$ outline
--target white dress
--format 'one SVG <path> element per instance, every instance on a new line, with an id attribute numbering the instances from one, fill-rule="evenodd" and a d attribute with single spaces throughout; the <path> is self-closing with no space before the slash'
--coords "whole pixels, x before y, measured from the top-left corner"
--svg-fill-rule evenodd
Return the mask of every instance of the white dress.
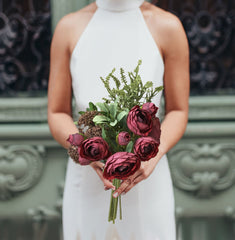
<path id="1" fill-rule="evenodd" d="M 115 224 L 108 222 L 108 215 L 111 191 L 104 191 L 104 185 L 94 170 L 89 166 L 80 166 L 69 159 L 68 163 L 64 193 L 63 210 L 63 220 L 64 240 L 176 240 L 175 234 L 174 197 L 172 183 L 166 155 L 159 162 L 151 175 L 145 180 L 136 185 L 132 190 L 122 197 L 123 220 L 119 220 L 119 215 Z M 139 59 L 141 59 L 140 74 L 144 82 L 153 81 L 156 87 L 163 84 L 164 64 L 158 48 L 146 24 L 140 9 L 143 0 L 97 0 L 96 3 L 98 7 L 79 40 L 71 56 L 70 68 L 72 77 L 72 84 L 78 110 L 85 110 L 90 100 L 95 103 L 102 100 L 107 94 L 99 76 L 106 77 L 115 66 L 117 76 L 120 76 L 118 71 L 121 66 L 126 72 L 134 70 Z M 154 100 L 155 104 L 160 106 L 160 93 Z"/>

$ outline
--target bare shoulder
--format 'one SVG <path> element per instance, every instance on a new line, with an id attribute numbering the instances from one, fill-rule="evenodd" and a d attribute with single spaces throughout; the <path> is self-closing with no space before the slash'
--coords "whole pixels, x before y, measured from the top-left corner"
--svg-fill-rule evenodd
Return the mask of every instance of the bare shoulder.
<path id="1" fill-rule="evenodd" d="M 58 23 L 55 30 L 53 39 L 54 38 L 60 38 L 62 37 L 67 44 L 71 52 L 78 39 L 90 20 L 95 12 L 97 8 L 96 3 L 92 3 L 75 12 L 70 13 L 64 16 Z"/>
<path id="2" fill-rule="evenodd" d="M 183 31 L 183 27 L 179 18 L 175 15 L 156 6 L 150 3 L 146 2 L 145 2 L 142 7 L 143 13 L 146 18 L 149 18 L 149 21 L 158 29 L 165 32 L 176 32 L 179 30 Z"/>
<path id="3" fill-rule="evenodd" d="M 150 3 L 146 2 L 142 5 L 141 9 L 144 17 L 147 23 L 154 38 L 158 44 L 162 51 L 163 55 L 166 50 L 172 43 L 179 44 L 177 43 L 182 42 L 186 45 L 184 46 L 187 47 L 187 40 L 185 32 L 181 22 L 179 18 L 173 14 L 158 7 Z M 174 41 L 171 40 L 174 39 Z"/>

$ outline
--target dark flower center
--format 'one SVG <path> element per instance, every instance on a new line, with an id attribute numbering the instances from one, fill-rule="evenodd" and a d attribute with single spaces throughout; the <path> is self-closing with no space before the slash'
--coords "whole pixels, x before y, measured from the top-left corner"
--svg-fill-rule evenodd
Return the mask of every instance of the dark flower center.
<path id="1" fill-rule="evenodd" d="M 151 153 L 152 149 L 152 146 L 150 144 L 146 146 L 144 146 L 144 153 L 148 153 L 146 154 Z"/>
<path id="2" fill-rule="evenodd" d="M 142 113 L 140 111 L 137 118 L 138 122 L 145 123 L 146 123 L 146 116 Z"/>
<path id="3" fill-rule="evenodd" d="M 88 152 L 93 156 L 95 156 L 99 154 L 99 149 L 92 146 L 91 145 L 88 149 Z"/>
<path id="4" fill-rule="evenodd" d="M 120 173 L 123 172 L 128 169 L 128 166 L 120 166 L 115 170 Z"/>

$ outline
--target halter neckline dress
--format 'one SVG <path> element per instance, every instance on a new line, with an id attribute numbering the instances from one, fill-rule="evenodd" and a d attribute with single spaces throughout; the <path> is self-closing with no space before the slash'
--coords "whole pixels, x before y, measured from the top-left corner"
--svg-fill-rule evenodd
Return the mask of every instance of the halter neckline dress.
<path id="1" fill-rule="evenodd" d="M 123 220 L 117 219 L 115 224 L 108 222 L 108 215 L 111 191 L 104 191 L 104 187 L 102 182 L 91 166 L 81 166 L 75 163 L 69 158 L 66 175 L 63 203 L 63 226 L 64 240 L 176 240 L 175 229 L 174 198 L 171 178 L 166 155 L 159 162 L 151 175 L 145 180 L 136 185 L 133 189 L 122 197 Z M 119 69 L 121 66 L 126 72 L 133 71 L 141 58 L 140 74 L 143 82 L 152 81 L 156 87 L 163 85 L 164 63 L 158 48 L 148 28 L 140 9 L 143 0 L 96 0 L 97 8 L 77 43 L 70 58 L 70 67 L 73 91 L 78 111 L 85 110 L 89 102 L 100 102 L 107 94 L 100 77 L 106 77 L 114 67 L 118 70 L 113 74 L 120 78 Z M 160 92 L 153 101 L 160 108 Z"/>

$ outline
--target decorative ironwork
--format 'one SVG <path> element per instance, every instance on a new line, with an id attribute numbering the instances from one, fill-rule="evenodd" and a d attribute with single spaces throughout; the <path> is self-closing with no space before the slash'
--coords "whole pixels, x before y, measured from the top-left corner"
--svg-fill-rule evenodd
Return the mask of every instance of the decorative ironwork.
<path id="1" fill-rule="evenodd" d="M 35 91 L 45 90 L 47 87 L 49 67 L 49 54 L 51 34 L 50 20 L 49 1 L 47 0 L 38 1 L 34 0 L 1 0 L 0 3 L 0 95 L 5 96 L 14 95 L 18 92 Z"/>
<path id="2" fill-rule="evenodd" d="M 183 1 L 177 0 L 160 0 L 151 2 L 177 15 L 181 20 L 186 32 L 189 41 L 191 56 L 191 94 L 232 93 L 235 89 L 235 61 L 234 57 L 235 53 L 235 48 L 234 44 L 235 40 L 235 0 L 187 0 Z"/>

